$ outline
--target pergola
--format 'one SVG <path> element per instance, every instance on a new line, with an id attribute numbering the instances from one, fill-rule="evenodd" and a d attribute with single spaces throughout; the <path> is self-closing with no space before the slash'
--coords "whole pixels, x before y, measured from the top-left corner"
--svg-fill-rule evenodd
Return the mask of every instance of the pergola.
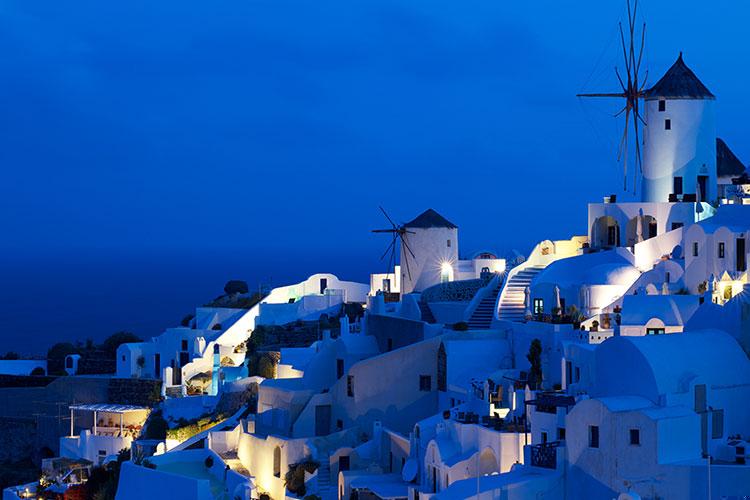
<path id="1" fill-rule="evenodd" d="M 151 409 L 147 407 L 128 405 L 108 404 L 104 403 L 102 404 L 79 404 L 70 406 L 70 435 L 74 436 L 74 413 L 76 410 L 81 411 L 89 411 L 94 413 L 93 419 L 94 421 L 94 426 L 93 431 L 95 435 L 97 432 L 97 413 L 102 412 L 102 413 L 119 414 L 120 416 L 120 432 L 123 432 L 123 415 L 127 413 L 139 411 L 149 410 Z"/>

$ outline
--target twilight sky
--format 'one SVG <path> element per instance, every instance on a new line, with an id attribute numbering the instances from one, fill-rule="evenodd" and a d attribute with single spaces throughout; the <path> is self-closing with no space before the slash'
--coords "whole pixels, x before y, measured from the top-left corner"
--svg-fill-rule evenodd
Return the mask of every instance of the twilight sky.
<path id="1" fill-rule="evenodd" d="M 255 0 L 211 2 L 163 0 L 40 2 L 6 0 L 0 4 L 0 166 L 0 211 L 4 214 L 0 253 L 6 269 L 35 271 L 64 268 L 70 273 L 89 258 L 104 262 L 109 257 L 151 260 L 153 268 L 191 255 L 194 263 L 232 259 L 254 263 L 244 277 L 252 282 L 285 266 L 290 278 L 327 269 L 358 280 L 383 267 L 377 260 L 386 242 L 368 231 L 384 223 L 377 207 L 382 204 L 397 220 L 406 221 L 431 206 L 459 226 L 462 254 L 483 248 L 528 250 L 536 241 L 585 233 L 586 203 L 621 189 L 621 171 L 614 158 L 618 124 L 610 115 L 620 103 L 579 103 L 576 92 L 615 89 L 614 64 L 620 62 L 615 24 L 624 17 L 624 0 L 508 2 L 499 0 L 333 0 L 327 1 Z M 646 61 L 653 84 L 683 50 L 687 63 L 718 97 L 718 132 L 745 163 L 750 162 L 750 101 L 747 97 L 750 4 L 734 1 L 643 0 L 648 27 Z M 166 279 L 139 266 L 143 288 Z M 55 314 L 54 304 L 34 296 L 24 306 L 37 305 Z M 67 294 L 65 282 L 57 282 L 54 293 Z"/>

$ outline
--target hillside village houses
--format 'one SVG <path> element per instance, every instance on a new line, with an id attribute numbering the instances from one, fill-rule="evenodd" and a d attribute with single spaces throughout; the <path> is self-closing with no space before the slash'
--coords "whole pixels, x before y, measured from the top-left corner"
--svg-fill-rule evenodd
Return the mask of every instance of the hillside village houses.
<path id="1" fill-rule="evenodd" d="M 153 407 L 130 406 L 108 401 L 71 406 L 71 430 L 55 451 L 72 465 L 49 484 L 32 484 L 6 489 L 3 499 L 24 497 L 25 492 L 66 491 L 85 481 L 86 467 L 117 462 L 120 448 L 130 449 L 129 458 L 121 462 L 117 500 L 160 498 L 221 499 L 352 499 L 547 498 L 694 499 L 739 497 L 750 494 L 750 292 L 747 271 L 750 208 L 747 171 L 715 132 L 714 96 L 680 57 L 644 95 L 646 123 L 640 201 L 620 202 L 614 195 L 589 205 L 585 234 L 558 241 L 542 240 L 523 261 L 510 263 L 485 250 L 461 259 L 458 227 L 432 208 L 390 231 L 400 257 L 386 273 L 372 273 L 369 285 L 344 281 L 331 274 L 316 274 L 299 283 L 273 289 L 248 307 L 235 306 L 244 293 L 196 309 L 194 316 L 146 342 L 121 345 L 114 379 L 158 381 L 162 393 Z M 75 377 L 76 359 L 71 358 L 67 369 Z"/>

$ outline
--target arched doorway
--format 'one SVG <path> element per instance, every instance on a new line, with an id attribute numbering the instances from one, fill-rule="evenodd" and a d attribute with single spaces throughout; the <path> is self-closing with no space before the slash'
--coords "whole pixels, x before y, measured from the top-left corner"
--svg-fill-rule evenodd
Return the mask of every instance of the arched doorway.
<path id="1" fill-rule="evenodd" d="M 491 448 L 485 448 L 480 452 L 479 463 L 479 475 L 486 475 L 500 472 L 499 466 L 494 452 Z"/>
<path id="2" fill-rule="evenodd" d="M 620 227 L 616 219 L 611 216 L 603 216 L 595 219 L 592 229 L 592 242 L 594 247 L 603 248 L 620 246 Z"/>
<path id="3" fill-rule="evenodd" d="M 657 234 L 657 221 L 653 216 L 647 215 L 642 215 L 641 217 L 640 240 L 638 233 L 638 220 L 639 216 L 634 217 L 628 221 L 626 228 L 626 246 L 632 247 L 637 243 L 655 237 Z"/>

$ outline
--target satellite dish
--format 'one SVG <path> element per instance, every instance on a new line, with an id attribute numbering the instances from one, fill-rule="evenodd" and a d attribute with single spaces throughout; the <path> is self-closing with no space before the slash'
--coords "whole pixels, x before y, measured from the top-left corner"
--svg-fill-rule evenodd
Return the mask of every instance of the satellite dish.
<path id="1" fill-rule="evenodd" d="M 415 480 L 417 476 L 418 469 L 418 465 L 415 459 L 410 458 L 406 462 L 402 470 L 402 479 L 406 482 L 411 482 Z"/>

